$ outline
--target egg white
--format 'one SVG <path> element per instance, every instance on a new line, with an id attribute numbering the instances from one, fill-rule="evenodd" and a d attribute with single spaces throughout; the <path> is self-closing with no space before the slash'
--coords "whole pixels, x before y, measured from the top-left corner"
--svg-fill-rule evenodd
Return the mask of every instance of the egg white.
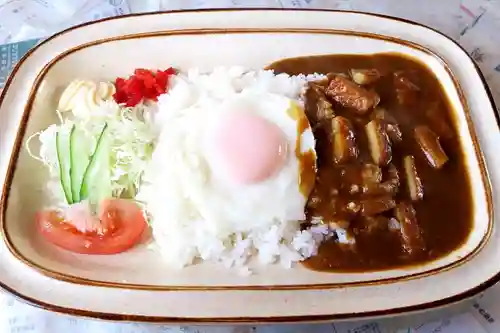
<path id="1" fill-rule="evenodd" d="M 218 219 L 224 218 L 236 228 L 242 228 L 242 231 L 262 225 L 274 220 L 284 221 L 304 219 L 304 207 L 309 193 L 302 193 L 299 186 L 300 180 L 300 162 L 295 153 L 297 143 L 302 142 L 297 139 L 297 120 L 292 118 L 289 111 L 295 101 L 280 95 L 264 92 L 244 92 L 224 101 L 219 108 L 211 112 L 201 137 L 202 148 L 201 153 L 209 167 L 211 176 L 205 188 L 207 196 L 196 206 L 203 206 L 211 210 L 215 207 L 219 209 Z M 286 138 L 288 145 L 287 156 L 283 168 L 266 180 L 248 185 L 234 184 L 227 176 L 224 165 L 214 152 L 212 143 L 210 139 L 210 132 L 217 127 L 217 123 L 222 122 L 227 115 L 236 112 L 250 112 L 264 118 L 279 127 Z M 304 143 L 314 143 L 309 140 Z M 311 145 L 308 149 L 315 149 Z"/>

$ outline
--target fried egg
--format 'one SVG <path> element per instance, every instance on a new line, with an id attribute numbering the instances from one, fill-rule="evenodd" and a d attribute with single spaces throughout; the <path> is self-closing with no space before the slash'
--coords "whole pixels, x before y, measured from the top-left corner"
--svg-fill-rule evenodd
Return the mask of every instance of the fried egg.
<path id="1" fill-rule="evenodd" d="M 223 211 L 223 215 L 241 231 L 269 223 L 275 219 L 286 221 L 304 219 L 304 206 L 313 184 L 307 182 L 315 171 L 315 162 L 312 166 L 304 160 L 313 157 L 307 154 L 314 151 L 314 141 L 309 125 L 304 130 L 299 122 L 307 121 L 303 110 L 297 102 L 287 97 L 271 93 L 250 91 L 236 95 L 224 101 L 207 119 L 202 138 L 202 155 L 210 170 L 210 178 L 207 199 L 203 204 L 209 207 L 217 206 Z"/>

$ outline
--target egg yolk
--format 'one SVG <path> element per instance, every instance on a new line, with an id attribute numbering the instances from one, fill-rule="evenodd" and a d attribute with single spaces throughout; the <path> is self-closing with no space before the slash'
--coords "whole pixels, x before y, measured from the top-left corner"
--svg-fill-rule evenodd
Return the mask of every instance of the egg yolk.
<path id="1" fill-rule="evenodd" d="M 250 184 L 260 182 L 270 177 L 282 168 L 286 160 L 287 155 L 288 145 L 285 135 L 279 127 L 264 118 L 249 112 L 234 112 L 225 117 L 223 122 L 219 124 L 218 130 L 215 137 L 214 145 L 218 153 L 219 162 L 224 165 L 229 177 L 234 181 L 241 184 Z"/>

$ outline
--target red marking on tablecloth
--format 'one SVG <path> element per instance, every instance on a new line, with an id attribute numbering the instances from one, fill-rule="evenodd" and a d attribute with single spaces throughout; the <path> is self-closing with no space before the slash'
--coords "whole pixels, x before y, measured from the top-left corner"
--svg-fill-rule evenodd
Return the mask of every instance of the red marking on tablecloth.
<path id="1" fill-rule="evenodd" d="M 468 15 L 473 18 L 477 17 L 476 16 L 473 12 L 462 4 L 460 5 L 460 9 L 466 13 Z"/>

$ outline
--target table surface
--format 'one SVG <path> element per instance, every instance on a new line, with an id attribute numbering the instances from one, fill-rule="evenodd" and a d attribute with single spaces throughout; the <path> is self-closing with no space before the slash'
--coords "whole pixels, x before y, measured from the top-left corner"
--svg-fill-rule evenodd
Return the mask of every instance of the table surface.
<path id="1" fill-rule="evenodd" d="M 53 0 L 49 1 L 31 0 L 8 1 L 0 0 L 0 44 L 47 36 L 70 25 L 98 18 L 135 12 L 189 8 L 232 7 L 274 7 L 323 8 L 364 11 L 392 15 L 416 21 L 438 29 L 456 40 L 471 54 L 485 75 L 496 102 L 500 104 L 500 0 L 378 0 L 374 1 L 360 0 L 128 0 Z M 0 292 L 0 332 L 25 332 L 48 333 L 69 332 L 73 333 L 86 332 L 98 333 L 102 332 L 125 333 L 163 332 L 282 333 L 290 333 L 307 331 L 311 333 L 387 333 L 391 332 L 450 333 L 500 333 L 500 286 L 496 286 L 473 301 L 457 305 L 449 309 L 418 315 L 374 321 L 316 325 L 291 325 L 248 327 L 184 327 L 138 324 L 109 323 L 68 317 L 51 313 L 25 305 Z"/>

